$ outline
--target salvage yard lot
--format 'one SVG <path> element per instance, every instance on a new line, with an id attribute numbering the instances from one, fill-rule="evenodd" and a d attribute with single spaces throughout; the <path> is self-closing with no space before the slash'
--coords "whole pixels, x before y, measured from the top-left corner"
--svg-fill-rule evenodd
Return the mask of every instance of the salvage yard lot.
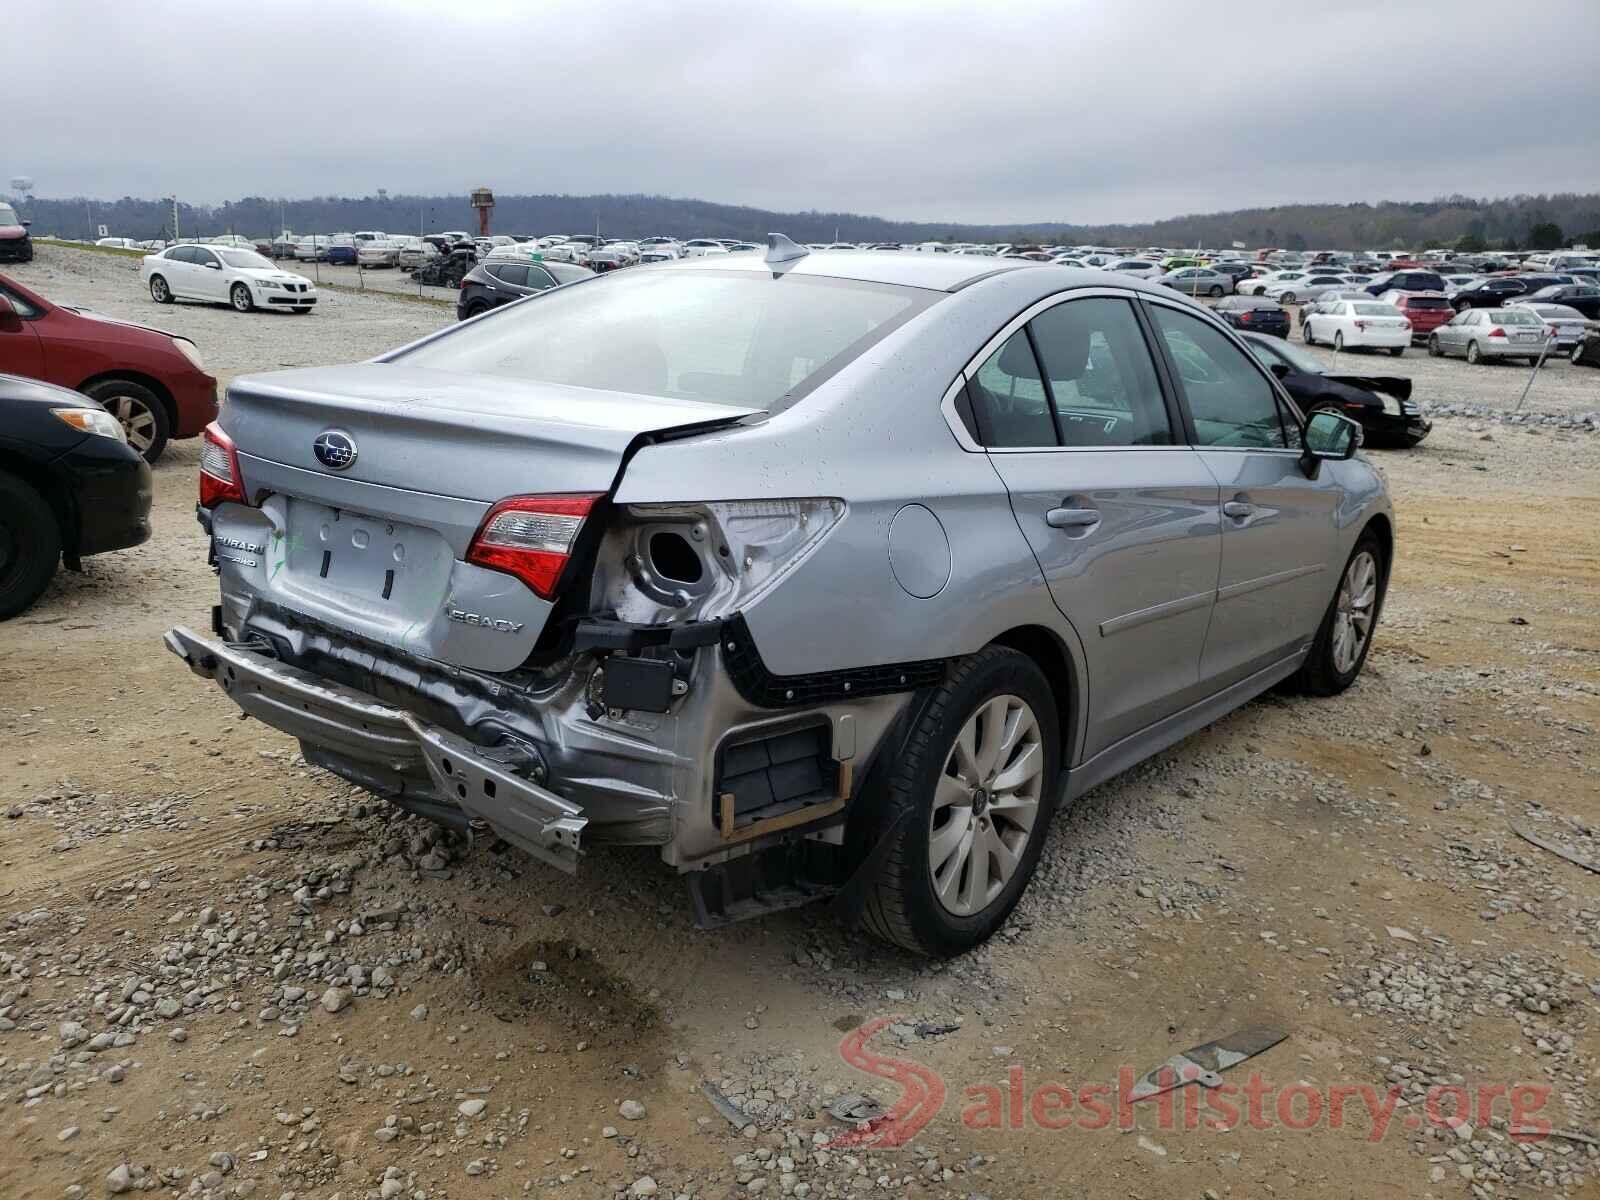
<path id="1" fill-rule="evenodd" d="M 1038 875 L 1008 927 L 983 951 L 937 966 L 894 953 L 809 908 L 712 933 L 695 933 L 683 884 L 646 851 L 592 853 L 575 880 L 483 843 L 464 848 L 305 764 L 291 740 L 248 720 L 160 646 L 172 623 L 206 628 L 215 587 L 193 512 L 198 443 L 175 443 L 156 470 L 155 540 L 139 550 L 92 559 L 0 634 L 0 1102 L 10 1140 L 0 1195 L 57 1199 L 70 1184 L 100 1197 L 120 1163 L 130 1184 L 184 1194 L 200 1176 L 267 1197 L 392 1196 L 566 1196 L 659 1195 L 1248 1196 L 1594 1195 L 1600 1145 L 1565 1137 L 1518 1145 L 1505 1132 L 1516 1087 L 1525 1118 L 1592 1137 L 1600 1123 L 1593 1080 L 1600 1048 L 1600 877 L 1517 837 L 1514 822 L 1600 862 L 1600 435 L 1573 420 L 1600 407 L 1600 373 L 1557 363 L 1540 372 L 1526 407 L 1549 423 L 1443 416 L 1417 450 L 1372 453 L 1389 480 L 1399 525 L 1395 578 L 1368 668 L 1354 689 L 1330 701 L 1270 694 L 1077 804 L 1054 825 Z M 194 339 L 224 382 L 239 372 L 367 358 L 454 320 L 448 308 L 330 290 L 310 318 L 149 303 L 132 261 L 47 247 L 15 277 L 51 297 L 150 322 Z M 1241 1088 L 1256 1074 L 1267 1099 L 1227 1133 L 1139 1104 L 1129 1129 L 1045 1128 L 1025 1099 L 1056 1083 L 1075 1095 L 1252 1024 L 1277 1026 L 1287 1040 L 1224 1077 Z M 901 1086 L 843 1058 L 840 1040 L 865 1022 L 894 1017 L 867 1048 L 914 1064 L 945 1093 L 908 1146 L 820 1148 L 845 1130 L 824 1111 L 839 1094 L 863 1091 L 892 1106 Z M 1483 411 L 1512 408 L 1529 372 L 1431 361 L 1415 350 L 1398 362 L 1346 355 L 1342 370 L 1412 375 L 1424 403 Z M 1491 1110 L 1452 1130 L 1433 1121 L 1428 1088 L 1505 1089 Z M 1333 1117 L 1334 1089 L 1364 1086 L 1416 1101 L 1377 1119 L 1354 1097 Z M 755 1122 L 741 1135 L 700 1090 L 709 1079 Z"/>

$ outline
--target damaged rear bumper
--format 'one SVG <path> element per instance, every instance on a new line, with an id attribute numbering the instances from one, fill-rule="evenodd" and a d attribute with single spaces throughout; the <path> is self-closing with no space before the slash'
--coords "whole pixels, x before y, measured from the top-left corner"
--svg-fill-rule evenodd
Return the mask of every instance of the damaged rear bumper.
<path id="1" fill-rule="evenodd" d="M 486 756 L 479 747 L 397 708 L 244 647 L 201 636 L 181 625 L 167 632 L 164 643 L 200 676 L 215 680 L 244 712 L 307 743 L 327 749 L 347 762 L 367 765 L 374 774 L 403 777 L 425 774 L 431 778 L 436 795 L 535 857 L 570 873 L 577 869 L 582 834 L 588 822 L 581 808 Z"/>

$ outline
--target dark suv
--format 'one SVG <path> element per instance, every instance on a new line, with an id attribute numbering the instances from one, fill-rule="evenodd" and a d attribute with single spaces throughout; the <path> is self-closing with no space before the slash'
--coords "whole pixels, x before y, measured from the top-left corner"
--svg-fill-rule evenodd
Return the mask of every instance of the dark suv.
<path id="1" fill-rule="evenodd" d="M 556 286 L 592 276 L 594 272 L 578 265 L 547 261 L 518 261 L 509 259 L 480 263 L 463 277 L 457 308 L 459 320 L 465 320 L 521 298 Z"/>
<path id="2" fill-rule="evenodd" d="M 1399 270 L 1374 276 L 1364 287 L 1372 296 L 1378 296 L 1387 291 L 1394 290 L 1410 292 L 1443 292 L 1447 289 L 1444 279 L 1437 272 L 1425 270 Z"/>
<path id="3" fill-rule="evenodd" d="M 33 246 L 28 231 L 29 222 L 21 219 L 10 204 L 0 201 L 0 260 L 9 259 L 20 262 L 30 262 L 33 257 Z"/>

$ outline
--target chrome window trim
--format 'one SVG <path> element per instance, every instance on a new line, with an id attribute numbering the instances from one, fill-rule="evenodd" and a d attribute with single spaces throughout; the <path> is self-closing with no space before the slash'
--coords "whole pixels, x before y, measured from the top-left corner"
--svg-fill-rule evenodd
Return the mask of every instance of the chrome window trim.
<path id="1" fill-rule="evenodd" d="M 1116 298 L 1135 302 L 1147 293 L 1135 289 L 1114 287 L 1081 287 L 1051 294 L 1034 302 L 1011 319 L 970 358 L 947 390 L 941 403 L 941 410 L 959 445 L 968 452 L 993 454 L 1084 453 L 1104 453 L 1191 450 L 1196 448 L 1183 441 L 1164 445 L 1107 447 L 1043 445 L 1032 447 L 985 447 L 975 442 L 968 433 L 955 408 L 955 398 L 986 360 L 1019 329 L 1041 313 L 1060 304 L 1079 299 L 1096 298 Z M 1156 365 L 1152 351 L 1152 368 Z"/>

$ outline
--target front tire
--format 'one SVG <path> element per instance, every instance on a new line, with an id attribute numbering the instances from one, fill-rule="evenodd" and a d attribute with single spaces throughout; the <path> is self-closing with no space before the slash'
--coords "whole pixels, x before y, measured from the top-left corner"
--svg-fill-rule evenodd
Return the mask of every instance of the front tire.
<path id="1" fill-rule="evenodd" d="M 234 310 L 241 313 L 251 312 L 255 306 L 248 286 L 242 283 L 236 283 L 230 290 L 230 303 Z"/>
<path id="2" fill-rule="evenodd" d="M 1294 293 L 1290 292 L 1285 292 L 1278 298 L 1281 305 L 1293 305 L 1296 301 L 1296 297 Z"/>
<path id="3" fill-rule="evenodd" d="M 84 394 L 98 403 L 115 417 L 122 426 L 129 445 L 152 465 L 160 458 L 170 437 L 170 422 L 165 406 L 157 395 L 146 386 L 129 380 L 111 379 L 100 381 L 84 389 Z"/>
<path id="4" fill-rule="evenodd" d="M 0 472 L 0 621 L 7 620 L 27 610 L 45 590 L 54 574 L 61 555 L 60 531 L 54 514 L 42 496 L 29 484 L 14 476 Z"/>
<path id="5" fill-rule="evenodd" d="M 1443 350 L 1438 338 L 1435 334 L 1428 339 L 1428 352 L 1430 357 L 1436 358 L 1440 358 L 1444 356 Z"/>
<path id="6" fill-rule="evenodd" d="M 1296 689 L 1317 696 L 1332 696 L 1347 689 L 1359 675 L 1371 646 L 1385 590 L 1386 566 L 1382 546 L 1376 534 L 1369 530 L 1361 536 L 1351 554 L 1307 658 L 1292 679 Z"/>
<path id="7" fill-rule="evenodd" d="M 1058 711 L 1048 681 L 1033 660 L 1010 648 L 992 646 L 963 661 L 929 699 L 911 729 L 896 767 L 865 824 L 869 847 L 888 834 L 893 840 L 867 895 L 862 921 L 875 936 L 922 954 L 943 958 L 967 951 L 989 938 L 1013 910 L 1035 869 L 1057 798 L 1060 744 Z"/>
<path id="8" fill-rule="evenodd" d="M 149 289 L 152 299 L 159 304 L 172 304 L 174 299 L 169 286 L 162 275 L 152 275 L 149 284 Z"/>

